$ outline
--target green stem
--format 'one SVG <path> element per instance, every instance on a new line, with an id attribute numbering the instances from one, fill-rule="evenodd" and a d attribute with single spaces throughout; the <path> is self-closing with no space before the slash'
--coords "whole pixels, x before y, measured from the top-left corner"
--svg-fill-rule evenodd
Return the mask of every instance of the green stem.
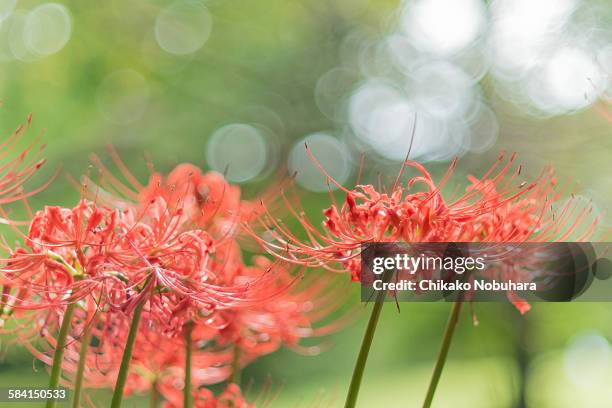
<path id="1" fill-rule="evenodd" d="M 1 320 L 4 313 L 4 297 L 5 299 L 4 292 L 4 286 L 0 286 L 0 320 Z"/>
<path id="2" fill-rule="evenodd" d="M 241 378 L 240 357 L 241 359 L 241 350 L 239 346 L 235 345 L 234 350 L 231 369 L 232 371 L 230 381 L 235 384 L 240 386 Z"/>
<path id="3" fill-rule="evenodd" d="M 185 377 L 183 405 L 184 408 L 191 408 L 192 404 L 191 386 L 192 366 L 192 338 L 193 322 L 188 322 L 185 326 Z"/>
<path id="4" fill-rule="evenodd" d="M 152 384 L 151 387 L 151 393 L 149 403 L 149 407 L 152 408 L 158 408 L 160 400 L 160 394 L 158 389 L 157 388 L 158 383 L 156 379 Z"/>
<path id="5" fill-rule="evenodd" d="M 432 403 L 436 389 L 442 373 L 456 326 L 458 321 L 462 304 L 461 300 L 454 302 L 446 327 L 442 343 L 434 369 L 426 396 L 423 404 L 423 408 L 429 408 Z"/>
<path id="6" fill-rule="evenodd" d="M 49 389 L 57 389 L 59 384 L 62 363 L 66 345 L 66 342 L 72 318 L 76 304 L 74 303 L 69 303 L 66 308 L 63 316 L 52 365 L 49 384 Z M 56 399 L 48 399 L 46 403 L 46 408 L 52 408 L 56 407 L 57 403 Z"/>
<path id="7" fill-rule="evenodd" d="M 82 386 L 84 375 L 84 371 L 86 360 L 87 352 L 89 345 L 91 336 L 91 332 L 93 327 L 93 321 L 87 325 L 83 334 L 81 341 L 81 347 L 79 353 L 79 359 L 75 381 L 74 389 L 73 404 L 72 403 L 73 408 L 78 408 L 80 403 L 80 399 L 82 391 Z"/>
<path id="8" fill-rule="evenodd" d="M 129 331 L 125 349 L 123 353 L 122 359 L 118 376 L 116 382 L 111 404 L 111 408 L 120 408 L 123 396 L 123 392 L 127 378 L 134 345 L 143 308 L 147 300 L 142 300 L 136 307 L 134 311 L 132 320 Z"/>
<path id="9" fill-rule="evenodd" d="M 353 372 L 351 381 L 345 403 L 345 408 L 353 408 L 355 407 L 365 368 L 366 363 L 373 339 L 374 335 L 380 316 L 384 302 L 385 292 L 383 291 L 379 291 L 374 303 L 358 356 Z"/>

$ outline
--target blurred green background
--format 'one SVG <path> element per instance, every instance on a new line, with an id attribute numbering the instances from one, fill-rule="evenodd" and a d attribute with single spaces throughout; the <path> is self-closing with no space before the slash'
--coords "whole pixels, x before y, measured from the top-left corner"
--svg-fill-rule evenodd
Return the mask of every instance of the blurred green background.
<path id="1" fill-rule="evenodd" d="M 103 2 L 2 0 L 0 10 L 0 131 L 6 136 L 33 112 L 29 136 L 41 135 L 48 163 L 32 183 L 39 183 L 60 167 L 62 176 L 31 202 L 34 209 L 46 204 L 72 205 L 79 195 L 62 174 L 78 177 L 88 170 L 90 152 L 99 154 L 106 163 L 105 145 L 113 144 L 132 171 L 144 182 L 147 172 L 143 153 L 147 151 L 158 170 L 166 171 L 182 161 L 223 172 L 242 187 L 246 197 L 255 197 L 276 176 L 296 172 L 304 206 L 317 223 L 328 199 L 325 181 L 303 150 L 304 139 L 329 173 L 347 186 L 356 181 L 361 151 L 365 153 L 364 181 L 392 181 L 407 150 L 416 117 L 415 141 L 411 157 L 424 163 L 438 177 L 453 156 L 461 156 L 454 185 L 464 185 L 465 175 L 484 173 L 502 150 L 517 151 L 526 176 L 537 175 L 546 163 L 553 164 L 565 189 L 594 202 L 593 215 L 603 219 L 595 239 L 606 239 L 610 227 L 612 127 L 610 123 L 612 86 L 612 5 L 606 0 L 479 1 L 301 0 L 220 1 L 107 0 Z M 433 405 L 439 407 L 612 407 L 612 349 L 612 304 L 579 303 L 573 304 L 538 304 L 523 318 L 510 304 L 474 304 L 477 326 L 466 307 Z M 447 304 L 403 304 L 399 313 L 391 303 L 385 307 L 367 367 L 359 406 L 413 407 L 422 402 L 449 309 Z M 365 312 L 357 323 L 324 341 L 331 347 L 317 357 L 298 356 L 286 350 L 262 358 L 244 372 L 245 384 L 253 380 L 252 397 L 269 377 L 278 395 L 271 406 L 341 406 L 365 325 Z M 3 335 L 0 386 L 46 385 L 48 372 L 19 345 L 8 345 L 9 336 Z M 124 406 L 147 406 L 146 397 L 128 399 Z M 357 303 L 357 291 L 348 298 Z"/>

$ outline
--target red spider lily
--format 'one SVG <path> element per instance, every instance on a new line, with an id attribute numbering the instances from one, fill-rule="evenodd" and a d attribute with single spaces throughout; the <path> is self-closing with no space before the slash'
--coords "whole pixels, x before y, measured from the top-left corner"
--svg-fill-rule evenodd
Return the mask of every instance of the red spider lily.
<path id="1" fill-rule="evenodd" d="M 2 268 L 5 283 L 18 288 L 18 293 L 12 303 L 14 307 L 29 308 L 42 308 L 75 302 L 92 293 L 94 289 L 104 283 L 107 270 L 117 270 L 118 262 L 113 263 L 112 254 L 117 247 L 117 232 L 119 228 L 119 212 L 97 207 L 93 203 L 82 200 L 75 208 L 47 207 L 34 215 L 28 234 L 25 238 L 25 244 L 30 247 L 30 252 L 20 248 L 14 251 L 6 267 Z"/>
<path id="2" fill-rule="evenodd" d="M 182 332 L 185 322 L 203 320 L 211 322 L 217 317 L 209 317 L 218 309 L 235 307 L 242 302 L 258 302 L 284 289 L 266 284 L 265 277 L 237 277 L 230 281 L 222 274 L 227 260 L 216 259 L 214 243 L 205 231 L 184 229 L 182 213 L 166 211 L 162 199 L 153 203 L 137 218 L 135 209 L 110 210 L 83 199 L 75 209 L 48 207 L 35 215 L 26 242 L 31 251 L 16 250 L 2 271 L 4 287 L 2 305 L 9 304 L 12 310 L 41 309 L 30 318 L 32 329 L 44 334 L 55 355 L 61 349 L 60 360 L 53 360 L 53 367 L 61 367 L 65 345 L 69 341 L 68 330 L 61 330 L 70 323 L 78 301 L 93 301 L 101 312 L 116 312 L 120 320 L 129 321 L 139 319 L 142 309 L 146 307 L 146 314 L 167 332 Z M 111 334 L 116 339 L 126 338 L 106 331 L 103 336 Z M 56 342 L 53 337 L 58 329 L 60 334 Z M 53 374 L 52 381 L 58 381 L 58 376 Z"/>
<path id="3" fill-rule="evenodd" d="M 129 382 L 123 393 L 144 392 L 153 388 L 165 394 L 182 380 L 184 389 L 186 348 L 193 349 L 190 385 L 198 390 L 193 397 L 197 406 L 225 406 L 231 402 L 247 407 L 238 394 L 229 391 L 211 400 L 202 387 L 226 380 L 236 370 L 264 354 L 275 352 L 282 344 L 311 355 L 319 349 L 300 347 L 300 339 L 327 334 L 341 326 L 342 319 L 320 327 L 319 322 L 339 309 L 344 299 L 330 290 L 330 278 L 298 280 L 301 274 L 261 257 L 255 257 L 252 267 L 245 264 L 236 237 L 238 227 L 252 218 L 259 206 L 241 199 L 238 187 L 229 185 L 218 173 L 205 173 L 190 165 L 180 165 L 166 177 L 154 173 L 146 187 L 140 185 L 117 159 L 120 169 L 136 191 L 122 184 L 106 170 L 95 196 L 98 202 L 82 199 L 75 208 L 47 207 L 34 215 L 28 235 L 23 238 L 28 249 L 16 249 L 1 269 L 3 281 L 11 285 L 4 299 L 24 328 L 21 337 L 35 356 L 48 365 L 55 364 L 52 355 L 61 344 L 65 344 L 65 354 L 59 364 L 68 377 L 85 376 L 81 384 L 86 387 L 111 387 L 124 369 L 121 362 L 129 332 L 135 327 L 137 331 L 130 360 Z M 66 339 L 61 342 L 55 336 L 69 317 Z M 30 341 L 40 335 L 45 339 L 41 350 Z M 139 323 L 133 326 L 132 316 L 138 308 Z M 187 343 L 184 333 L 191 326 L 191 343 Z"/>
<path id="4" fill-rule="evenodd" d="M 561 216 L 550 210 L 551 204 L 561 196 L 555 189 L 556 180 L 551 169 L 547 169 L 533 182 L 519 182 L 521 167 L 513 171 L 514 154 L 506 164 L 503 153 L 495 165 L 480 178 L 469 177 L 470 185 L 460 197 L 451 200 L 443 196 L 442 189 L 451 176 L 456 164 L 456 159 L 437 185 L 427 170 L 418 163 L 406 159 L 391 191 L 377 189 L 371 185 L 359 185 L 352 189 L 346 189 L 330 177 L 312 155 L 311 156 L 326 177 L 346 194 L 346 201 L 340 206 L 332 199 L 332 205 L 324 211 L 323 233 L 302 212 L 297 210 L 286 200 L 288 209 L 302 225 L 305 239 L 300 238 L 267 211 L 258 219 L 258 225 L 265 230 L 265 234 L 260 234 L 247 224 L 247 229 L 266 251 L 280 259 L 308 267 L 321 267 L 338 272 L 349 272 L 353 280 L 361 280 L 361 248 L 363 244 L 378 242 L 514 242 L 564 240 L 577 230 L 591 208 L 580 208 L 571 201 L 561 210 Z M 354 370 L 346 400 L 346 407 L 355 407 L 367 359 L 382 308 L 385 292 L 379 292 L 372 310 Z M 423 406 L 430 407 L 441 374 L 462 304 L 461 299 L 453 305 L 438 358 Z M 404 187 L 398 184 L 407 166 L 414 169 L 420 174 L 410 179 Z M 522 314 L 529 310 L 529 305 L 511 292 L 509 297 Z M 578 240 L 588 239 L 599 220 L 595 219 Z M 425 191 L 411 191 L 416 184 L 421 184 Z M 575 214 L 575 221 L 570 221 Z"/>
<path id="5" fill-rule="evenodd" d="M 251 233 L 268 252 L 283 260 L 311 267 L 320 266 L 336 272 L 349 271 L 353 280 L 359 281 L 361 268 L 359 256 L 361 245 L 370 242 L 512 242 L 565 240 L 576 230 L 591 209 L 581 208 L 571 200 L 557 213 L 551 211 L 551 204 L 561 196 L 555 189 L 556 179 L 551 169 L 547 168 L 538 178 L 531 182 L 518 182 L 521 166 L 512 171 L 515 154 L 506 163 L 503 153 L 494 166 L 480 178 L 469 176 L 470 184 L 463 195 L 452 200 L 444 199 L 441 190 L 451 176 L 456 164 L 455 160 L 437 185 L 425 168 L 416 162 L 406 161 L 400 173 L 407 167 L 413 167 L 419 174 L 403 186 L 396 184 L 391 191 L 380 191 L 371 185 L 359 185 L 351 190 L 345 189 L 328 176 L 331 181 L 343 189 L 346 195 L 345 203 L 341 206 L 334 202 L 324 211 L 323 232 L 319 231 L 306 216 L 289 205 L 289 209 L 302 225 L 308 239 L 301 239 L 268 213 L 258 219 L 268 235 L 265 239 L 251 229 Z M 597 223 L 596 218 L 577 240 L 586 240 L 593 232 Z M 409 192 L 417 183 L 425 186 L 425 191 Z M 525 308 L 518 300 L 514 303 L 524 312 Z"/>
<path id="6" fill-rule="evenodd" d="M 156 292 L 177 297 L 176 302 L 188 298 L 206 308 L 226 307 L 247 297 L 258 285 L 255 278 L 241 285 L 219 279 L 224 261 L 214 259 L 215 243 L 206 231 L 181 229 L 182 212 L 169 213 L 161 198 L 148 207 L 138 220 L 134 209 L 114 210 L 83 200 L 74 208 L 47 207 L 34 216 L 26 242 L 32 251 L 17 250 L 9 260 L 10 265 L 3 268 L 5 282 L 25 290 L 33 300 L 22 299 L 13 303 L 13 307 L 36 308 L 73 302 L 95 293 L 103 304 L 115 309 L 133 308 L 137 301 Z"/>

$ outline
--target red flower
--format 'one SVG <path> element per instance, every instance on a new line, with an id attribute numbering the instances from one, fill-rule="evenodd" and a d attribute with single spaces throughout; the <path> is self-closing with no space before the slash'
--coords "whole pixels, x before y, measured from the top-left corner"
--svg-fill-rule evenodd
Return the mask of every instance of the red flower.
<path id="1" fill-rule="evenodd" d="M 124 185 L 99 163 L 104 177 L 89 199 L 82 199 L 75 208 L 46 207 L 34 215 L 24 244 L 29 248 L 15 250 L 1 269 L 10 288 L 6 297 L 15 317 L 23 329 L 20 337 L 35 356 L 50 366 L 57 343 L 56 336 L 70 304 L 74 310 L 68 331 L 62 369 L 69 378 L 75 375 L 80 359 L 85 359 L 85 385 L 95 387 L 111 387 L 117 378 L 133 314 L 138 306 L 142 307 L 125 393 L 144 392 L 154 387 L 166 397 L 169 404 L 182 399 L 185 370 L 185 328 L 192 327 L 192 383 L 196 406 L 249 406 L 232 386 L 217 398 L 202 387 L 228 380 L 234 363 L 243 366 L 264 354 L 273 352 L 283 345 L 311 354 L 318 349 L 300 347 L 300 339 L 327 334 L 340 326 L 341 320 L 322 326 L 318 323 L 342 305 L 344 299 L 328 289 L 332 283 L 329 277 L 301 280 L 301 273 L 261 257 L 253 257 L 253 265 L 246 265 L 237 238 L 241 224 L 251 219 L 260 206 L 241 199 L 239 187 L 228 184 L 218 173 L 203 173 L 193 165 L 180 165 L 166 177 L 154 172 L 146 186 L 140 185 L 117 158 L 117 164 L 133 189 Z M 45 339 L 39 350 L 32 341 L 41 336 Z M 93 345 L 84 334 L 89 330 L 96 341 Z M 83 346 L 90 346 L 82 356 Z"/>
<path id="2" fill-rule="evenodd" d="M 353 280 L 359 281 L 361 266 L 359 257 L 362 244 L 373 242 L 509 242 L 564 240 L 577 230 L 590 209 L 579 208 L 571 201 L 556 216 L 551 210 L 551 203 L 559 199 L 559 193 L 555 191 L 556 178 L 549 167 L 535 181 L 519 182 L 521 166 L 512 171 L 515 158 L 514 154 L 506 163 L 502 153 L 494 166 L 480 178 L 469 176 L 470 184 L 463 195 L 454 199 L 445 199 L 441 191 L 451 176 L 456 164 L 455 160 L 437 185 L 425 168 L 416 162 L 406 161 L 403 166 L 413 168 L 420 174 L 408 181 L 405 186 L 396 184 L 391 191 L 380 191 L 371 185 L 359 185 L 350 190 L 343 189 L 347 198 L 341 207 L 334 202 L 324 211 L 323 232 L 319 231 L 305 215 L 290 206 L 290 210 L 302 225 L 307 239 L 301 239 L 268 213 L 257 220 L 266 231 L 267 237 L 251 229 L 251 233 L 269 253 L 283 260 L 310 267 L 321 266 L 332 271 L 350 273 Z M 594 220 L 577 240 L 589 239 L 598 221 Z M 423 184 L 425 191 L 410 192 L 416 184 Z M 570 223 L 572 217 L 578 221 Z"/>

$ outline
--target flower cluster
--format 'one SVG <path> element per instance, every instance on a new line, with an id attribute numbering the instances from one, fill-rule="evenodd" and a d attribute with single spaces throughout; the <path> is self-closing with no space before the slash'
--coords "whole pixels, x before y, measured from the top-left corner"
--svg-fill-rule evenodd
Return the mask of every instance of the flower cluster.
<path id="1" fill-rule="evenodd" d="M 319 266 L 335 272 L 349 272 L 353 281 L 359 281 L 361 274 L 360 250 L 364 243 L 379 242 L 400 242 L 413 243 L 436 242 L 538 242 L 563 241 L 577 231 L 582 230 L 576 240 L 586 240 L 592 235 L 598 220 L 592 220 L 586 229 L 581 228 L 583 220 L 591 210 L 570 200 L 560 209 L 552 212 L 551 204 L 560 198 L 560 194 L 555 188 L 557 181 L 552 169 L 546 168 L 538 178 L 530 182 L 520 181 L 521 167 L 514 165 L 516 155 L 506 159 L 502 153 L 495 164 L 480 178 L 468 176 L 469 185 L 461 196 L 450 199 L 443 197 L 442 190 L 457 166 L 454 160 L 440 182 L 435 183 L 429 172 L 420 164 L 412 161 L 405 162 L 396 183 L 390 191 L 378 189 L 372 185 L 359 185 L 352 189 L 345 189 L 328 176 L 330 180 L 344 191 L 346 199 L 342 206 L 334 202 L 324 212 L 323 233 L 302 213 L 289 205 L 290 210 L 301 223 L 308 239 L 302 239 L 273 217 L 266 215 L 258 218 L 259 225 L 268 232 L 265 238 L 252 229 L 251 233 L 269 253 L 288 262 L 313 267 Z M 419 173 L 404 185 L 399 185 L 400 177 L 408 167 Z M 512 294 L 508 295 L 523 314 L 530 306 Z M 421 184 L 424 188 L 413 192 L 417 184 Z"/>
<path id="2" fill-rule="evenodd" d="M 63 370 L 65 384 L 77 388 L 116 388 L 112 406 L 118 406 L 123 394 L 151 391 L 164 397 L 166 406 L 177 406 L 182 399 L 191 398 L 196 407 L 248 407 L 237 384 L 233 383 L 217 398 L 207 389 L 207 385 L 238 379 L 239 370 L 262 355 L 271 353 L 284 346 L 312 354 L 313 349 L 302 349 L 301 339 L 329 333 L 338 323 L 318 327 L 317 323 L 342 306 L 342 298 L 329 293 L 332 281 L 328 277 L 304 278 L 300 270 L 256 255 L 247 264 L 238 239 L 241 225 L 257 216 L 260 205 L 241 199 L 239 188 L 230 184 L 217 172 L 202 173 L 195 165 L 179 165 L 166 176 L 154 172 L 146 185 L 140 185 L 117 158 L 113 156 L 130 185 L 125 185 L 95 158 L 103 176 L 98 186 L 87 180 L 82 191 L 87 191 L 74 208 L 48 206 L 33 214 L 28 233 L 23 235 L 23 246 L 13 249 L 1 268 L 2 313 L 15 321 L 18 337 L 37 358 L 52 367 L 52 381 L 60 382 L 59 372 Z"/>

